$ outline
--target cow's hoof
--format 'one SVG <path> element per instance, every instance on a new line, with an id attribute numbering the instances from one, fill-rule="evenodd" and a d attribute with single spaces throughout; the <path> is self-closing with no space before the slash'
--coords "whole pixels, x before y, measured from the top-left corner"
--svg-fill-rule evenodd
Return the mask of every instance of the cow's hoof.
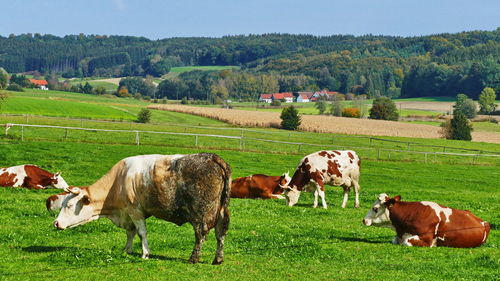
<path id="1" fill-rule="evenodd" d="M 131 248 L 126 247 L 122 250 L 128 254 L 132 254 L 133 253 L 133 249 Z"/>
<path id="2" fill-rule="evenodd" d="M 355 208 L 359 208 L 360 206 L 359 205 L 355 205 Z"/>
<path id="3" fill-rule="evenodd" d="M 223 258 L 215 258 L 212 263 L 212 265 L 219 265 L 223 262 Z"/>
<path id="4" fill-rule="evenodd" d="M 199 258 L 197 258 L 191 257 L 188 262 L 192 264 L 194 264 L 199 262 Z"/>
<path id="5" fill-rule="evenodd" d="M 149 254 L 144 254 L 140 257 L 142 257 L 142 259 L 149 259 Z"/>

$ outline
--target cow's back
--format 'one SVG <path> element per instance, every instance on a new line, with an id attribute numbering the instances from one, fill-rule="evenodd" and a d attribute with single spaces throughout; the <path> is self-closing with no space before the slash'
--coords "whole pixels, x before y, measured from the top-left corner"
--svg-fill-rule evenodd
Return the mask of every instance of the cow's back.
<path id="1" fill-rule="evenodd" d="M 477 217 L 470 212 L 465 210 L 461 210 L 449 208 L 453 210 L 448 222 L 445 222 L 440 225 L 437 235 L 437 246 L 457 247 L 464 248 L 478 247 L 486 241 L 490 231 L 490 224 Z"/>
<path id="2" fill-rule="evenodd" d="M 223 204 L 229 198 L 230 186 L 225 189 L 225 184 L 228 179 L 230 184 L 231 171 L 229 167 L 221 158 L 214 154 L 206 153 L 201 153 L 184 156 L 157 158 L 152 173 L 151 182 L 145 185 L 146 193 L 140 195 L 140 200 L 145 212 L 150 215 L 173 222 L 180 225 L 186 222 L 204 221 L 209 228 L 213 227 L 217 216 L 217 212 Z"/>

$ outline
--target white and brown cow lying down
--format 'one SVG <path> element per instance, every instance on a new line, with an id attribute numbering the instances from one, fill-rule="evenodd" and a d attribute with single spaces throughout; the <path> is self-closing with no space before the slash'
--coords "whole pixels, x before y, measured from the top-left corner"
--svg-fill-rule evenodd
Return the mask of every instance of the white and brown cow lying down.
<path id="1" fill-rule="evenodd" d="M 54 223 L 55 227 L 62 230 L 84 224 L 103 217 L 108 218 L 115 224 L 127 230 L 127 241 L 125 249 L 130 254 L 134 237 L 138 233 L 142 244 L 143 258 L 148 258 L 150 254 L 146 232 L 145 219 L 151 216 L 181 225 L 188 222 L 193 225 L 196 241 L 190 260 L 191 264 L 198 262 L 202 245 L 210 229 L 215 227 L 218 246 L 213 264 L 221 264 L 223 259 L 224 238 L 228 229 L 229 221 L 229 212 L 228 207 L 230 195 L 231 177 L 231 170 L 229 165 L 217 155 L 208 153 L 200 153 L 189 155 L 145 155 L 126 158 L 120 161 L 112 167 L 110 171 L 95 183 L 86 188 L 70 188 L 71 195 L 62 200 L 62 208 Z"/>
<path id="2" fill-rule="evenodd" d="M 20 165 L 18 166 L 8 167 L 4 168 L 0 168 L 0 186 L 19 187 L 25 187 L 31 189 L 43 189 L 50 187 L 67 190 L 69 186 L 60 174 L 60 172 L 54 174 L 42 169 L 35 165 Z"/>
<path id="3" fill-rule="evenodd" d="M 257 174 L 245 177 L 237 178 L 232 181 L 231 192 L 231 198 L 249 198 L 272 199 L 276 198 L 280 199 L 284 199 L 284 197 L 280 195 L 283 191 L 283 189 L 290 181 L 290 177 L 287 172 L 280 176 L 269 176 L 261 174 Z"/>
<path id="4" fill-rule="evenodd" d="M 377 200 L 362 222 L 368 226 L 372 225 L 374 226 L 390 228 L 396 230 L 396 235 L 393 240 L 393 244 L 428 247 L 441 246 L 463 248 L 477 247 L 484 243 L 488 236 L 490 229 L 489 223 L 482 220 L 466 210 L 460 210 L 447 207 L 441 205 L 433 202 L 424 201 L 418 202 L 408 202 L 400 201 L 401 197 L 397 196 L 391 198 L 386 194 L 380 194 Z"/>
<path id="5" fill-rule="evenodd" d="M 287 205 L 292 206 L 296 204 L 299 198 L 301 191 L 314 191 L 314 200 L 313 207 L 316 208 L 318 204 L 318 195 L 321 197 L 323 208 L 328 208 L 325 199 L 324 185 L 342 186 L 344 190 L 344 198 L 342 204 L 342 208 L 346 207 L 349 192 L 351 187 L 354 187 L 355 195 L 355 207 L 359 208 L 359 194 L 360 160 L 355 151 L 346 150 L 346 151 L 335 150 L 333 151 L 319 151 L 306 156 L 300 161 L 290 182 L 284 189 Z"/>

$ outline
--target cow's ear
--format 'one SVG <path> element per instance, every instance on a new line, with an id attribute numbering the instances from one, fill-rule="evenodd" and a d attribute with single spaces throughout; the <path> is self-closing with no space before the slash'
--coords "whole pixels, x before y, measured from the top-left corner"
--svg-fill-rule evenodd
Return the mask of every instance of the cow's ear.
<path id="1" fill-rule="evenodd" d="M 396 201 L 394 198 L 391 198 L 387 200 L 384 204 L 385 204 L 388 209 L 389 207 L 389 209 L 393 207 L 393 206 Z"/>
<path id="2" fill-rule="evenodd" d="M 401 200 L 401 196 L 399 195 L 398 195 L 394 197 L 394 199 L 396 202 Z"/>
<path id="3" fill-rule="evenodd" d="M 88 195 L 84 195 L 82 198 L 82 203 L 85 205 L 89 205 L 90 203 L 90 199 Z"/>

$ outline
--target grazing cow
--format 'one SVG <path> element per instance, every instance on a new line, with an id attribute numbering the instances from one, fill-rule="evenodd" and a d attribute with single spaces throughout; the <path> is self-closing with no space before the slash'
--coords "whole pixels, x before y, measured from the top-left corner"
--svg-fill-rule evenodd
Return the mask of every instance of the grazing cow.
<path id="1" fill-rule="evenodd" d="M 284 197 L 280 195 L 283 191 L 283 188 L 290 182 L 290 178 L 287 172 L 280 176 L 269 176 L 261 174 L 257 174 L 245 177 L 238 178 L 232 181 L 231 192 L 231 198 L 251 198 L 272 199 L 276 198 L 280 199 L 284 199 Z"/>
<path id="2" fill-rule="evenodd" d="M 224 238 L 228 229 L 229 221 L 229 212 L 228 208 L 231 183 L 231 170 L 229 165 L 217 155 L 208 153 L 201 153 L 188 155 L 144 155 L 125 158 L 113 166 L 109 172 L 92 185 L 86 188 L 70 188 L 71 196 L 63 201 L 61 210 L 54 223 L 55 227 L 62 230 L 84 224 L 102 217 L 109 218 L 113 223 L 127 231 L 127 242 L 124 250 L 130 253 L 132 249 L 132 243 L 136 233 L 140 237 L 142 246 L 142 258 L 148 258 L 150 254 L 146 233 L 145 219 L 151 216 L 181 225 L 188 222 L 193 225 L 196 241 L 189 262 L 194 263 L 198 262 L 202 245 L 210 229 L 215 227 L 218 246 L 213 264 L 221 264 L 223 259 Z"/>
<path id="3" fill-rule="evenodd" d="M 355 151 L 348 150 L 344 151 L 335 150 L 333 151 L 319 151 L 306 156 L 301 160 L 289 184 L 285 188 L 284 193 L 287 205 L 292 206 L 296 204 L 299 198 L 301 191 L 314 191 L 314 200 L 313 207 L 316 208 L 318 203 L 318 195 L 321 197 L 323 208 L 328 208 L 325 199 L 324 185 L 342 186 L 344 190 L 344 198 L 342 204 L 342 208 L 346 207 L 349 192 L 351 187 L 354 186 L 355 196 L 355 207 L 359 208 L 359 192 L 360 160 Z"/>
<path id="4" fill-rule="evenodd" d="M 67 190 L 69 186 L 68 185 L 59 172 L 54 174 L 42 169 L 35 165 L 20 165 L 16 166 L 4 168 L 0 168 L 0 186 L 23 187 L 31 189 L 43 189 L 50 187 Z"/>
<path id="5" fill-rule="evenodd" d="M 387 194 L 380 194 L 374 204 L 372 208 L 364 218 L 363 223 L 368 226 L 372 225 L 374 226 L 390 228 L 396 230 L 396 235 L 392 243 L 409 246 L 433 247 L 437 246 L 441 246 L 463 248 L 478 247 L 486 241 L 490 230 L 490 224 L 473 215 L 470 211 L 454 209 L 432 202 L 425 201 L 417 202 L 406 202 L 400 201 L 401 197 L 397 196 L 391 199 Z"/>

